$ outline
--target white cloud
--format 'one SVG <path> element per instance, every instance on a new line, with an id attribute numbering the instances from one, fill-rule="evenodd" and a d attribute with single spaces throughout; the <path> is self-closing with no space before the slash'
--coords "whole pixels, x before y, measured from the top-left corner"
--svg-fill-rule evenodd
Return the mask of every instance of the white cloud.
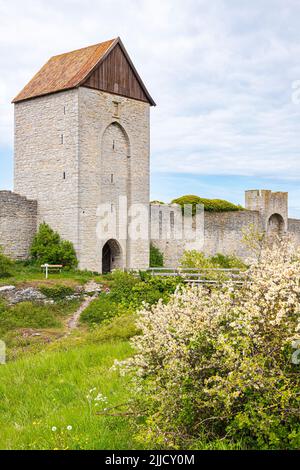
<path id="1" fill-rule="evenodd" d="M 0 146 L 12 147 L 13 133 L 13 112 L 10 101 L 38 69 L 50 56 L 120 35 L 158 106 L 152 113 L 152 168 L 156 171 L 168 171 L 198 174 L 227 174 L 269 176 L 290 179 L 300 178 L 300 106 L 292 102 L 292 82 L 300 78 L 300 31 L 298 25 L 300 3 L 296 0 L 272 0 L 245 2 L 234 0 L 106 0 L 53 0 L 49 3 L 45 0 L 0 0 L 0 44 L 1 64 L 0 87 Z"/>

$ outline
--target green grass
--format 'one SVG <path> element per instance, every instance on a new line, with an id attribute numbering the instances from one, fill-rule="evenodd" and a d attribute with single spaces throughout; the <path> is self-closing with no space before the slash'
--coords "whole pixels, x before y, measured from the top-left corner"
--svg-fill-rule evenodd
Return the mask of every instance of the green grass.
<path id="1" fill-rule="evenodd" d="M 70 336 L 46 345 L 40 345 L 39 350 L 29 350 L 18 359 L 0 367 L 0 449 L 17 450 L 68 449 L 73 450 L 86 449 L 123 450 L 138 449 L 143 447 L 135 438 L 138 423 L 125 416 L 96 415 L 98 411 L 124 404 L 125 406 L 110 412 L 126 411 L 126 405 L 130 399 L 132 387 L 128 376 L 124 377 L 111 369 L 115 359 L 123 360 L 133 354 L 128 339 L 137 333 L 134 321 L 134 315 L 118 317 L 90 331 L 75 330 Z M 207 443 L 204 438 L 193 445 L 193 449 L 236 449 L 244 447 L 239 443 L 231 444 L 222 440 Z M 96 408 L 94 399 L 92 407 L 87 397 L 94 387 L 93 397 L 100 392 L 109 399 L 107 403 Z M 67 430 L 67 426 L 72 426 L 72 430 Z M 56 431 L 51 431 L 54 426 Z"/>
<path id="2" fill-rule="evenodd" d="M 126 449 L 138 447 L 133 441 L 131 426 L 128 419 L 120 417 L 97 416 L 95 411 L 103 409 L 95 406 L 90 407 L 86 397 L 91 389 L 95 387 L 97 392 L 104 394 L 108 399 L 107 407 L 112 407 L 127 402 L 130 396 L 130 388 L 128 384 L 128 378 L 120 377 L 118 373 L 110 370 L 115 359 L 122 360 L 131 354 L 129 343 L 122 339 L 102 342 L 97 339 L 92 339 L 93 334 L 89 333 L 85 339 L 70 338 L 49 346 L 51 350 L 28 356 L 0 367 L 0 449 Z M 51 431 L 53 426 L 57 428 L 56 432 Z M 72 431 L 65 429 L 71 425 Z"/>
<path id="3" fill-rule="evenodd" d="M 7 357 L 9 360 L 17 358 L 21 354 L 31 348 L 39 350 L 46 344 L 64 335 L 65 331 L 65 322 L 68 317 L 76 311 L 80 303 L 79 299 L 67 302 L 63 301 L 53 304 L 38 304 L 30 302 L 23 302 L 13 306 L 6 305 L 0 301 L 0 339 L 6 342 Z"/>
<path id="4" fill-rule="evenodd" d="M 72 286 L 77 285 L 82 285 L 92 279 L 99 282 L 105 281 L 106 277 L 98 274 L 87 271 L 71 270 L 63 270 L 60 272 L 50 272 L 48 281 L 45 279 L 45 275 L 40 267 L 41 266 L 32 265 L 22 262 L 16 262 L 13 266 L 11 276 L 3 277 L 0 278 L 0 285 L 5 285 L 9 284 L 16 285 L 24 284 L 49 285 L 55 284 L 68 285 Z"/>
<path id="5" fill-rule="evenodd" d="M 21 328 L 31 328 L 35 329 L 52 328 L 57 328 L 62 327 L 62 319 L 75 311 L 78 307 L 80 301 L 72 301 L 68 302 L 61 302 L 54 304 L 37 304 L 30 302 L 23 302 L 10 307 L 0 303 L 0 334 L 2 338 L 7 332 Z"/>
<path id="6" fill-rule="evenodd" d="M 57 298 L 69 292 L 69 288 L 92 279 L 100 280 L 112 288 L 109 296 L 104 294 L 92 302 L 84 314 L 80 326 L 68 336 L 64 336 L 66 332 L 65 321 L 77 308 L 80 301 L 63 301 L 45 305 L 26 302 L 10 307 L 0 301 L 0 336 L 7 344 L 7 364 L 0 366 L 0 449 L 132 449 L 138 449 L 142 445 L 135 440 L 137 423 L 125 416 L 96 415 L 103 407 L 91 404 L 87 398 L 91 389 L 95 388 L 94 395 L 101 393 L 109 399 L 104 406 L 109 408 L 128 403 L 131 397 L 132 387 L 129 376 L 124 377 L 111 369 L 115 359 L 122 360 L 133 354 L 128 340 L 137 333 L 133 306 L 139 305 L 142 299 L 154 304 L 159 297 L 168 296 L 175 288 L 163 279 L 150 279 L 145 283 L 121 273 L 101 278 L 90 273 L 72 272 L 68 271 L 54 275 L 46 282 L 41 273 L 35 268 L 18 265 L 13 278 L 15 283 L 47 286 L 47 295 Z M 233 448 L 225 441 L 206 444 L 204 440 L 196 444 L 196 448 L 207 449 L 213 448 L 222 449 Z M 29 336 L 22 334 L 30 330 Z M 115 410 L 126 411 L 126 407 Z M 32 331 L 40 336 L 31 335 Z M 71 431 L 66 428 L 72 426 Z"/>

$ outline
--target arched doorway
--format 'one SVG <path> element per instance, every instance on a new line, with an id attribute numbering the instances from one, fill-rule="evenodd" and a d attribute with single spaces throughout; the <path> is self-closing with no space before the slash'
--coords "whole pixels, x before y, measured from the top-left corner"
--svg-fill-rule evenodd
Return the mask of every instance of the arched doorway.
<path id="1" fill-rule="evenodd" d="M 275 213 L 269 218 L 268 223 L 267 231 L 269 235 L 273 235 L 281 236 L 284 234 L 285 230 L 285 225 L 283 217 L 279 214 Z"/>
<path id="2" fill-rule="evenodd" d="M 103 247 L 102 252 L 102 273 L 108 273 L 112 271 L 113 269 L 122 268 L 122 255 L 121 248 L 119 244 L 116 240 L 111 239 L 106 242 Z"/>

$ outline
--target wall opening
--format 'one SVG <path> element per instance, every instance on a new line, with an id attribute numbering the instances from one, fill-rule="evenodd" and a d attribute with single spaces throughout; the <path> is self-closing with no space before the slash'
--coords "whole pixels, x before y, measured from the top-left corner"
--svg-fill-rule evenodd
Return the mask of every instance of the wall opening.
<path id="1" fill-rule="evenodd" d="M 284 234 L 285 230 L 285 225 L 283 217 L 279 214 L 275 213 L 276 214 L 271 215 L 268 221 L 267 231 L 268 235 L 273 235 L 281 236 Z"/>
<path id="2" fill-rule="evenodd" d="M 120 245 L 117 240 L 111 239 L 106 242 L 103 247 L 102 252 L 102 273 L 109 273 L 114 269 L 123 268 L 122 263 L 122 253 Z"/>

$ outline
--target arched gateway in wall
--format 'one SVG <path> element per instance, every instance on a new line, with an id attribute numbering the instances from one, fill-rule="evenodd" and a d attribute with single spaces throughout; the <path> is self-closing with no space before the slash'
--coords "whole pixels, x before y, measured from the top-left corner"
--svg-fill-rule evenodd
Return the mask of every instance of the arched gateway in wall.
<path id="1" fill-rule="evenodd" d="M 102 252 L 102 272 L 106 273 L 116 268 L 124 268 L 126 265 L 126 252 L 127 248 L 126 243 L 122 240 L 127 237 L 128 225 L 127 217 L 124 217 L 124 208 L 128 211 L 131 197 L 130 184 L 130 148 L 129 139 L 123 127 L 117 122 L 112 122 L 105 130 L 102 137 L 101 150 L 101 200 L 109 214 L 107 218 L 108 223 L 106 232 L 102 234 L 102 240 L 110 239 L 104 244 Z M 125 251 L 121 257 L 121 244 Z"/>
<path id="2" fill-rule="evenodd" d="M 102 249 L 102 273 L 108 273 L 115 269 L 123 267 L 123 263 L 122 252 L 120 244 L 115 240 L 112 239 L 107 241 L 104 245 Z"/>
<path id="3" fill-rule="evenodd" d="M 269 217 L 268 222 L 267 231 L 268 235 L 273 235 L 282 236 L 286 230 L 285 227 L 285 223 L 283 218 L 280 214 L 276 213 L 274 213 Z"/>

